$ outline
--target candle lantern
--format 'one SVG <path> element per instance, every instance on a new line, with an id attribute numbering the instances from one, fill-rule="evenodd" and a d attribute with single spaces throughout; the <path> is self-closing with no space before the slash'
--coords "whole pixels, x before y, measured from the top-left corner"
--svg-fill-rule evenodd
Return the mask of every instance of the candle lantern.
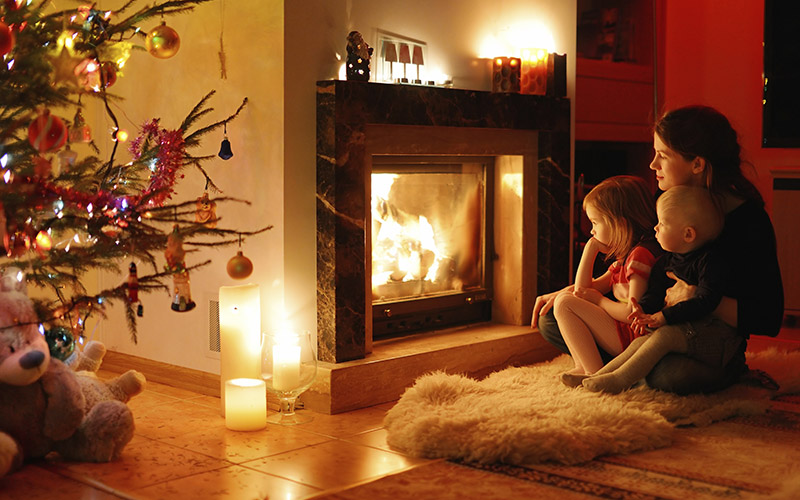
<path id="1" fill-rule="evenodd" d="M 521 58 L 522 62 L 520 87 L 521 93 L 526 94 L 545 95 L 547 88 L 547 74 L 549 54 L 546 49 L 523 49 Z"/>
<path id="2" fill-rule="evenodd" d="M 493 67 L 492 92 L 509 93 L 516 93 L 520 92 L 521 63 L 520 58 L 510 57 L 495 57 L 492 66 Z"/>
<path id="3" fill-rule="evenodd" d="M 237 378 L 259 378 L 261 372 L 260 367 L 260 338 L 261 334 L 260 289 L 258 285 L 251 284 L 236 286 L 224 286 L 219 289 L 220 349 L 220 375 L 222 412 L 225 413 L 226 390 L 226 381 Z"/>
<path id="4" fill-rule="evenodd" d="M 290 425 L 305 422 L 311 419 L 306 416 L 300 416 L 295 413 L 295 404 L 297 397 L 311 386 L 317 373 L 317 362 L 315 345 L 312 341 L 310 333 L 299 334 L 290 332 L 282 332 L 273 334 L 263 333 L 262 342 L 261 376 L 266 381 L 266 389 L 277 396 L 280 404 L 280 413 L 268 418 L 268 421 L 285 425 Z"/>
<path id="5" fill-rule="evenodd" d="M 226 388 L 224 400 L 225 410 L 225 421 L 227 429 L 238 431 L 253 431 L 262 429 L 266 427 L 266 386 L 262 379 L 238 378 L 225 381 Z"/>

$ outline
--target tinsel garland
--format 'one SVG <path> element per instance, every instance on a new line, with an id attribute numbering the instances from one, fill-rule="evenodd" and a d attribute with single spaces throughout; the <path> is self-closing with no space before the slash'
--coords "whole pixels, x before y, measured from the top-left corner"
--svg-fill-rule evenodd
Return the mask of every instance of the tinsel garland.
<path id="1" fill-rule="evenodd" d="M 179 129 L 171 131 L 159 127 L 159 119 L 153 119 L 143 125 L 141 134 L 133 140 L 129 148 L 135 159 L 139 160 L 144 152 L 151 147 L 151 142 L 156 141 L 158 148 L 155 164 L 153 168 L 148 187 L 141 193 L 141 198 L 150 197 L 147 203 L 150 206 L 160 206 L 171 197 L 177 172 L 182 167 L 185 151 L 183 132 Z"/>

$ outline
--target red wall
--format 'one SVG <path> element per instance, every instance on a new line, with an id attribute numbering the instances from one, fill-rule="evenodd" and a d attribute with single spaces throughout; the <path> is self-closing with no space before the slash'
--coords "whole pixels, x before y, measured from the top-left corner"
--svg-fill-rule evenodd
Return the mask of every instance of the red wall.
<path id="1" fill-rule="evenodd" d="M 669 0 L 665 2 L 664 36 L 663 110 L 688 104 L 704 104 L 713 106 L 726 114 L 739 133 L 745 159 L 755 165 L 755 180 L 770 208 L 772 196 L 770 169 L 785 167 L 800 168 L 800 149 L 761 148 L 762 87 L 764 6 L 761 0 Z"/>

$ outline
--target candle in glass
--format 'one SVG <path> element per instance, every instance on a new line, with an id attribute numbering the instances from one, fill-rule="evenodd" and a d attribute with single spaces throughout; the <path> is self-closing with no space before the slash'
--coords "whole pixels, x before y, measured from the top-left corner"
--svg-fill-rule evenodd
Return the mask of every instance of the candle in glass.
<path id="1" fill-rule="evenodd" d="M 237 378 L 259 378 L 261 372 L 260 349 L 260 289 L 258 285 L 251 284 L 236 286 L 223 286 L 219 290 L 220 344 L 220 371 L 222 411 L 225 412 L 225 401 L 226 381 Z"/>
<path id="2" fill-rule="evenodd" d="M 521 93 L 542 95 L 546 95 L 547 71 L 549 53 L 544 49 L 534 49 L 522 49 L 522 56 L 521 85 Z"/>
<path id="3" fill-rule="evenodd" d="M 266 425 L 266 384 L 262 379 L 238 378 L 225 381 L 226 390 L 224 399 L 225 411 L 225 422 L 228 429 L 239 431 L 251 431 L 263 429 Z"/>
<path id="4" fill-rule="evenodd" d="M 276 390 L 289 391 L 300 387 L 300 365 L 301 349 L 299 345 L 297 336 L 289 335 L 279 335 L 276 344 L 273 348 L 273 388 Z"/>

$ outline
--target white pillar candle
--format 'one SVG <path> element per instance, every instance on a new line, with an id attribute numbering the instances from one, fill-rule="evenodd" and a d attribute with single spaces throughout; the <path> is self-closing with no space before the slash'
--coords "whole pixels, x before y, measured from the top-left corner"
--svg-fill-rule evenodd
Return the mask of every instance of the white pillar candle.
<path id="1" fill-rule="evenodd" d="M 283 344 L 278 344 L 273 347 L 273 388 L 276 390 L 288 391 L 298 388 L 300 384 L 300 365 L 301 349 L 299 345 Z"/>
<path id="2" fill-rule="evenodd" d="M 258 285 L 251 284 L 236 286 L 224 286 L 219 289 L 220 351 L 220 364 L 221 402 L 223 416 L 225 412 L 225 401 L 226 381 L 238 378 L 259 378 L 261 374 L 261 333 L 260 289 Z"/>
<path id="3" fill-rule="evenodd" d="M 253 431 L 262 429 L 266 427 L 266 385 L 262 379 L 238 378 L 225 381 L 226 389 L 224 401 L 225 411 L 225 423 L 227 428 L 236 431 Z"/>

